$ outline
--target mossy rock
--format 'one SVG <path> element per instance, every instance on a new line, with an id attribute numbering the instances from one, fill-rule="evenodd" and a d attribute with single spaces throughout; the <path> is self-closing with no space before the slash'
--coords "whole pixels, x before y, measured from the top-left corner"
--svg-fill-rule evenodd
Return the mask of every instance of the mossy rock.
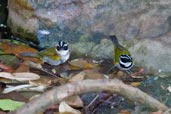
<path id="1" fill-rule="evenodd" d="M 12 27 L 11 31 L 14 36 L 21 38 L 24 40 L 27 40 L 32 41 L 36 43 L 38 43 L 39 42 L 37 38 L 36 32 L 32 32 L 28 30 L 26 30 L 16 25 L 12 24 L 11 20 L 8 20 L 8 24 L 10 27 L 11 29 Z"/>
<path id="2" fill-rule="evenodd" d="M 29 0 L 17 0 L 17 3 L 22 7 L 28 10 L 33 10 L 33 7 Z"/>

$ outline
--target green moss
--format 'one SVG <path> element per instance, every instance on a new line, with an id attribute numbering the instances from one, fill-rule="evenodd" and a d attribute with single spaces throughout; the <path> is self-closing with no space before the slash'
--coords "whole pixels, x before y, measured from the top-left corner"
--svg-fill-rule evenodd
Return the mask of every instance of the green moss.
<path id="1" fill-rule="evenodd" d="M 36 34 L 29 32 L 31 31 L 25 30 L 24 29 L 20 27 L 17 27 L 13 30 L 15 30 L 14 33 L 15 35 L 25 40 L 30 40 L 34 42 L 38 42 L 38 40 L 36 36 Z"/>
<path id="2" fill-rule="evenodd" d="M 11 20 L 8 20 L 8 25 L 10 26 L 11 30 L 11 31 L 13 35 L 25 40 L 30 40 L 36 43 L 38 43 L 38 40 L 36 34 L 33 32 L 28 31 L 30 30 L 25 30 L 22 28 L 13 24 L 12 24 Z"/>

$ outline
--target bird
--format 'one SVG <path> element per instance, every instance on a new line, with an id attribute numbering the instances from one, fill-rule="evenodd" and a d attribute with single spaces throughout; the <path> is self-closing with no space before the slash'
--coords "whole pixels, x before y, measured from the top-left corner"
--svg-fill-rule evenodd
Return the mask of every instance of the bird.
<path id="1" fill-rule="evenodd" d="M 117 37 L 114 35 L 110 35 L 112 36 L 109 36 L 114 45 L 114 67 L 113 67 L 110 69 L 108 70 L 110 70 L 116 67 L 120 70 L 123 71 L 129 72 L 130 70 L 134 65 L 133 58 L 132 58 L 130 53 L 127 48 L 123 47 L 119 42 Z"/>
<path id="2" fill-rule="evenodd" d="M 50 65 L 57 66 L 64 63 L 70 58 L 71 50 L 68 45 L 68 43 L 62 40 L 58 42 L 56 46 L 48 48 L 37 53 L 23 52 L 19 55 L 23 56 L 32 57 L 41 59 L 44 63 L 48 63 Z"/>

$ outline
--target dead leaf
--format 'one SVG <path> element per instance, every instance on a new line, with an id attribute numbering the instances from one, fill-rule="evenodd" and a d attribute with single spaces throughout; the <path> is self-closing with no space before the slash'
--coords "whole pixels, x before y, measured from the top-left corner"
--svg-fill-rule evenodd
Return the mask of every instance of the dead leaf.
<path id="1" fill-rule="evenodd" d="M 64 101 L 62 102 L 61 102 L 59 106 L 59 110 L 60 114 L 81 114 L 81 112 L 80 111 L 75 109 L 71 107 Z"/>
<path id="2" fill-rule="evenodd" d="M 16 90 L 19 91 L 30 91 L 35 92 L 33 91 L 38 92 L 43 92 L 48 88 L 45 86 L 36 86 L 34 87 L 23 88 Z"/>
<path id="3" fill-rule="evenodd" d="M 144 68 L 140 68 L 137 72 L 132 73 L 130 76 L 136 78 L 136 77 L 139 78 L 139 74 L 140 76 L 143 72 L 144 74 L 145 69 L 144 71 Z"/>
<path id="4" fill-rule="evenodd" d="M 23 84 L 25 85 L 12 86 L 5 88 L 2 93 L 6 94 L 11 92 L 16 91 L 20 89 L 25 88 L 32 87 L 32 85 L 28 84 Z"/>
<path id="5" fill-rule="evenodd" d="M 42 70 L 43 68 L 41 64 L 30 61 L 28 61 L 29 66 L 32 68 L 33 68 L 37 69 Z"/>
<path id="6" fill-rule="evenodd" d="M 117 73 L 117 77 L 120 78 L 124 76 L 124 72 L 122 71 L 118 71 Z"/>
<path id="7" fill-rule="evenodd" d="M 137 86 L 141 85 L 141 82 L 131 82 L 131 84 L 133 87 L 137 87 Z"/>
<path id="8" fill-rule="evenodd" d="M 0 99 L 10 99 L 24 102 L 28 102 L 28 99 L 22 95 L 20 94 L 22 93 L 14 92 L 10 92 L 12 93 L 4 94 L 0 94 Z M 0 112 L 0 114 L 1 114 L 1 113 Z"/>
<path id="9" fill-rule="evenodd" d="M 35 86 L 28 84 L 22 84 L 24 85 L 12 86 L 6 86 L 8 87 L 4 89 L 2 93 L 7 94 L 5 93 L 9 93 L 15 91 L 31 91 L 40 92 L 44 92 L 45 88 L 46 89 L 48 88 L 44 86 Z"/>
<path id="10" fill-rule="evenodd" d="M 69 64 L 67 68 L 69 69 L 67 70 L 80 70 L 81 68 L 74 66 Z"/>
<path id="11" fill-rule="evenodd" d="M 25 72 L 21 73 L 14 73 L 0 72 L 0 77 L 9 79 L 13 80 L 22 81 L 37 80 L 40 79 L 40 76 L 34 73 Z"/>
<path id="12" fill-rule="evenodd" d="M 74 82 L 84 80 L 85 74 L 85 72 L 81 72 L 71 78 L 69 81 L 70 82 Z"/>
<path id="13" fill-rule="evenodd" d="M 171 87 L 170 84 L 167 88 L 168 91 L 171 92 Z"/>
<path id="14" fill-rule="evenodd" d="M 7 43 L 3 43 L 1 46 L 3 51 L 5 52 L 3 53 L 10 54 L 14 54 L 18 57 L 22 58 L 27 61 L 28 60 L 40 63 L 42 63 L 42 61 L 40 59 L 31 57 L 24 57 L 19 55 L 24 52 L 28 52 L 37 53 L 38 51 L 37 50 L 26 45 L 16 45 Z"/>
<path id="15" fill-rule="evenodd" d="M 35 52 L 33 53 L 37 52 L 37 50 L 26 45 L 16 45 L 7 43 L 3 43 L 1 46 L 3 51 L 8 54 L 14 54 L 18 56 L 20 56 L 20 53 L 25 52 Z"/>
<path id="16" fill-rule="evenodd" d="M 1 64 L 0 62 L 0 68 L 5 72 L 13 72 L 14 70 L 15 69 L 19 66 L 22 61 L 23 60 L 19 58 L 12 54 L 2 54 L 4 55 L 0 55 L 0 60 Z"/>
<path id="17" fill-rule="evenodd" d="M 7 83 L 12 83 L 12 80 L 4 78 L 0 78 L 0 82 Z"/>
<path id="18" fill-rule="evenodd" d="M 67 98 L 66 97 L 65 101 L 67 104 L 73 107 L 78 108 L 83 107 L 83 102 L 79 96 L 72 96 Z"/>
<path id="19" fill-rule="evenodd" d="M 104 79 L 105 78 L 103 74 L 98 72 L 99 71 L 92 69 L 94 70 L 84 70 L 85 74 L 86 72 L 85 79 Z"/>
<path id="20" fill-rule="evenodd" d="M 2 71 L 7 72 L 13 72 L 14 71 L 12 67 L 4 64 L 0 63 L 0 69 L 2 69 Z"/>
<path id="21" fill-rule="evenodd" d="M 120 113 L 123 114 L 129 114 L 131 113 L 127 110 L 121 110 Z"/>
<path id="22" fill-rule="evenodd" d="M 157 111 L 159 112 L 153 112 L 150 114 L 163 114 L 163 112 L 161 111 Z M 168 114 L 170 113 L 165 113 Z"/>
<path id="23" fill-rule="evenodd" d="M 52 80 L 48 77 L 43 77 L 45 78 L 42 77 L 38 80 L 31 80 L 28 82 L 32 85 L 37 86 L 48 86 L 52 84 Z"/>
<path id="24" fill-rule="evenodd" d="M 97 67 L 97 64 L 96 64 L 92 62 L 88 62 L 87 60 L 81 59 L 75 59 L 70 61 L 69 60 L 69 64 L 76 67 L 83 69 L 87 69 Z"/>
<path id="25" fill-rule="evenodd" d="M 52 85 L 58 86 L 61 85 L 68 83 L 68 79 L 67 78 L 63 78 L 59 77 L 60 78 L 54 78 L 52 81 Z"/>
<path id="26" fill-rule="evenodd" d="M 15 71 L 16 72 L 29 72 L 29 68 L 30 70 L 29 65 L 28 61 L 24 61 Z"/>

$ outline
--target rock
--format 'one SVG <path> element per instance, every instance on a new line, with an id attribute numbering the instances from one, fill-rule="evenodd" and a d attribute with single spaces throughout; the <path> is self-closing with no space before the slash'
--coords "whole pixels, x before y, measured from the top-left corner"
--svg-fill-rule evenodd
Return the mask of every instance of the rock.
<path id="1" fill-rule="evenodd" d="M 170 48 L 167 44 L 163 44 L 159 41 L 149 40 L 150 39 L 146 39 L 144 40 L 140 40 L 142 41 L 135 44 L 135 45 L 130 48 L 130 50 L 135 61 L 140 63 L 143 66 L 149 69 L 153 69 L 160 70 L 163 72 L 167 72 L 171 71 L 170 68 L 171 60 L 170 62 L 171 56 L 171 51 L 167 51 L 171 49 Z"/>
<path id="2" fill-rule="evenodd" d="M 72 50 L 75 50 L 73 51 L 77 53 L 74 53 L 72 57 L 74 58 L 75 57 L 84 56 L 88 56 L 92 55 L 90 54 L 93 47 L 94 47 L 95 43 L 91 42 L 77 42 L 79 43 L 70 44 L 70 45 L 72 48 Z"/>
<path id="3" fill-rule="evenodd" d="M 170 52 L 166 51 L 171 49 L 170 45 L 171 23 L 171 14 L 170 16 L 171 9 L 170 5 L 168 5 L 166 1 L 131 0 L 56 0 L 44 1 L 38 0 L 39 1 L 31 0 L 8 0 L 9 12 L 8 24 L 11 28 L 13 33 L 23 38 L 39 42 L 40 47 L 52 46 L 56 44 L 60 40 L 65 40 L 69 42 L 72 48 L 72 52 L 77 53 L 74 55 L 86 56 L 90 56 L 94 58 L 113 58 L 113 45 L 109 39 L 108 41 L 108 36 L 115 34 L 118 38 L 122 45 L 126 47 L 131 50 L 131 52 L 134 57 L 136 62 L 140 63 L 142 66 L 151 67 L 155 69 L 161 69 L 169 71 L 169 62 L 165 62 L 171 60 Z M 48 34 L 45 34 L 39 31 L 48 31 Z"/>
<path id="4" fill-rule="evenodd" d="M 64 0 L 56 1 L 38 1 L 16 0 L 9 0 L 9 15 L 8 22 L 12 29 L 12 32 L 17 35 L 22 36 L 29 39 L 34 39 L 37 35 L 37 30 L 49 30 L 51 35 L 45 36 L 43 40 L 39 38 L 36 40 L 39 40 L 42 47 L 44 47 L 48 45 L 52 45 L 54 41 L 61 39 L 65 39 L 70 41 L 78 41 L 81 36 L 86 34 L 90 34 L 89 39 L 92 39 L 91 36 L 98 33 L 102 35 L 107 35 L 113 31 L 122 30 L 125 28 L 123 32 L 126 31 L 127 25 L 129 21 L 121 27 L 118 27 L 126 20 L 124 19 L 132 20 L 130 15 L 138 15 L 142 13 L 148 6 L 146 2 L 140 2 L 136 0 L 129 1 L 121 0 L 114 0 L 116 1 L 108 0 L 98 0 L 100 1 L 94 0 L 95 1 L 87 0 L 72 0 L 62 1 Z M 136 36 L 138 32 L 138 28 L 132 24 L 127 34 L 132 37 Z M 98 37 L 95 39 L 99 39 L 102 37 Z M 115 27 L 115 24 L 119 24 Z"/>
<path id="5" fill-rule="evenodd" d="M 140 34 L 138 35 L 142 38 L 156 38 L 161 36 L 170 31 L 171 27 L 171 19 L 170 15 L 162 14 L 163 13 L 158 14 L 158 10 L 160 9 L 154 9 L 156 10 L 152 10 L 147 13 L 140 16 L 141 24 L 140 30 L 141 30 Z"/>
<path id="6" fill-rule="evenodd" d="M 8 3 L 9 12 L 8 19 L 8 24 L 11 28 L 13 34 L 18 36 L 24 38 L 37 42 L 38 40 L 36 38 L 36 32 L 38 29 L 38 19 L 35 18 L 34 11 L 31 3 L 27 0 L 9 0 Z"/>
<path id="7" fill-rule="evenodd" d="M 91 51 L 90 55 L 94 58 L 102 58 L 100 59 L 104 58 L 102 59 L 112 58 L 113 56 L 113 46 L 112 42 L 106 39 L 102 39 L 100 43 L 100 44 L 94 46 Z"/>

